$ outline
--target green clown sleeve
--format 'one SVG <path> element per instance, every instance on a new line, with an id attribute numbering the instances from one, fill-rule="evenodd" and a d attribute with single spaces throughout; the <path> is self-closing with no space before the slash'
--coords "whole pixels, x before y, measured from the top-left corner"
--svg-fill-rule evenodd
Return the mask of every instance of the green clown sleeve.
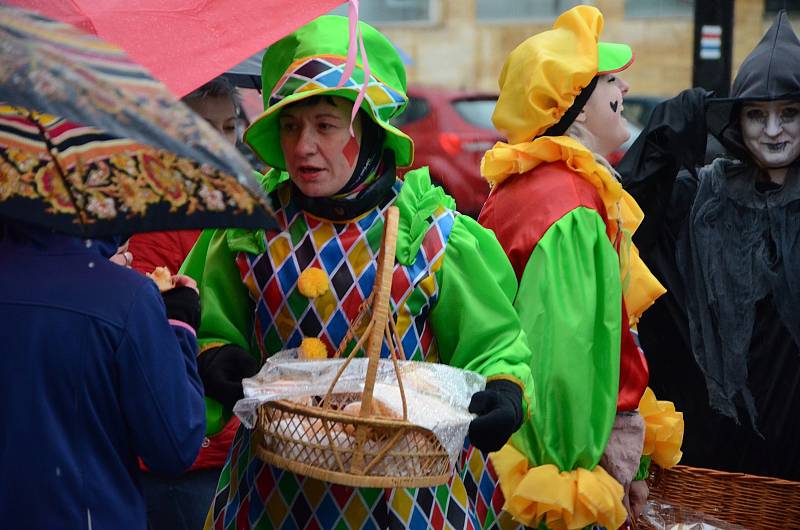
<path id="1" fill-rule="evenodd" d="M 523 388 L 528 413 L 532 412 L 534 385 L 530 370 L 531 353 L 512 303 L 517 284 L 514 272 L 494 234 L 467 216 L 457 215 L 447 243 L 441 268 L 436 273 L 439 286 L 438 299 L 430 314 L 431 324 L 438 343 L 440 359 L 446 364 L 480 373 L 490 379 L 509 379 Z"/>
<path id="2" fill-rule="evenodd" d="M 228 246 L 228 230 L 204 230 L 192 250 L 187 257 L 180 271 L 196 280 L 200 291 L 201 313 L 201 323 L 197 335 L 201 351 L 214 345 L 235 344 L 258 356 L 258 352 L 251 346 L 252 326 L 252 303 L 235 261 L 235 254 Z"/>
<path id="3" fill-rule="evenodd" d="M 251 335 L 252 323 L 252 306 L 235 261 L 235 255 L 229 248 L 226 230 L 204 230 L 180 269 L 180 273 L 188 275 L 197 281 L 200 294 L 201 310 L 201 322 L 197 337 L 201 350 L 222 344 L 236 344 L 257 356 L 256 348 L 251 348 L 249 339 Z M 206 396 L 206 434 L 209 436 L 220 432 L 231 416 L 231 410 L 226 410 L 216 399 Z"/>
<path id="4" fill-rule="evenodd" d="M 621 315 L 621 288 L 618 257 L 606 234 L 605 225 L 598 213 L 588 208 L 575 208 L 552 225 L 537 244 L 522 274 L 515 305 L 532 352 L 530 367 L 536 383 L 536 412 L 511 439 L 512 445 L 526 456 L 532 466 L 554 463 L 562 472 L 580 467 L 590 470 L 599 462 L 608 441 L 615 417 L 619 378 Z"/>

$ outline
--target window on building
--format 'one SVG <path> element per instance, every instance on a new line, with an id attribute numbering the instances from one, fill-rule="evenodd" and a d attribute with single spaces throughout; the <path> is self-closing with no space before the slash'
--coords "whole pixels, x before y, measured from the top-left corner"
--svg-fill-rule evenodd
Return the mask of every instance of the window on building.
<path id="1" fill-rule="evenodd" d="M 384 24 L 405 23 L 434 22 L 436 5 L 439 0 L 361 0 L 359 8 L 360 19 L 370 24 Z M 332 14 L 347 16 L 348 12 L 348 4 L 345 4 L 331 11 Z"/>
<path id="2" fill-rule="evenodd" d="M 563 12 L 579 4 L 591 4 L 591 1 L 569 0 L 476 0 L 477 16 L 478 20 L 489 21 L 501 21 L 544 18 L 554 18 Z"/>
<path id="3" fill-rule="evenodd" d="M 625 0 L 625 15 L 632 17 L 648 17 L 671 16 L 692 16 L 693 12 L 694 0 Z"/>
<path id="4" fill-rule="evenodd" d="M 765 11 L 769 13 L 775 13 L 781 9 L 785 9 L 791 13 L 796 13 L 800 12 L 800 0 L 766 0 L 765 5 Z"/>

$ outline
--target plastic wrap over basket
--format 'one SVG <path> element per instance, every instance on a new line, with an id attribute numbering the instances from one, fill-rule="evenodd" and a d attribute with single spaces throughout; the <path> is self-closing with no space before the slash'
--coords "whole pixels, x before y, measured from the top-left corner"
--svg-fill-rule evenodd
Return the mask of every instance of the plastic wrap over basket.
<path id="1" fill-rule="evenodd" d="M 485 378 L 476 373 L 440 364 L 411 361 L 398 361 L 407 404 L 408 421 L 433 433 L 448 452 L 451 466 L 455 464 L 468 432 L 468 426 L 474 415 L 468 412 L 468 406 L 472 395 L 485 388 Z M 244 398 L 235 404 L 234 411 L 248 429 L 256 426 L 259 405 L 272 401 L 285 400 L 308 404 L 323 398 L 346 359 L 331 359 L 315 361 L 297 360 L 297 350 L 285 350 L 268 359 L 258 374 L 251 378 L 243 380 Z M 403 416 L 403 406 L 395 369 L 391 360 L 380 359 L 372 398 L 399 418 Z M 364 389 L 368 358 L 355 358 L 347 365 L 333 389 L 333 394 L 360 394 Z"/>

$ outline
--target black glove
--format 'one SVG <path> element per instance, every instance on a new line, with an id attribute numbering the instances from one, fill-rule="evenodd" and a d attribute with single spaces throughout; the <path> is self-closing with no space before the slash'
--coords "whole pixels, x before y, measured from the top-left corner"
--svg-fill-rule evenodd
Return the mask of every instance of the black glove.
<path id="1" fill-rule="evenodd" d="M 522 397 L 522 390 L 517 384 L 504 380 L 494 380 L 487 383 L 485 390 L 478 392 L 472 396 L 468 411 L 479 415 L 469 424 L 469 437 L 471 444 L 484 452 L 492 452 L 500 450 L 513 433 L 517 431 L 523 422 Z"/>
<path id="2" fill-rule="evenodd" d="M 198 372 L 203 383 L 206 395 L 219 401 L 226 409 L 230 410 L 236 402 L 243 397 L 242 379 L 255 375 L 260 370 L 260 364 L 257 359 L 239 346 L 231 344 L 223 346 L 211 348 L 202 352 L 197 359 Z"/>
<path id="3" fill-rule="evenodd" d="M 162 292 L 162 297 L 166 307 L 167 318 L 184 322 L 197 331 L 200 321 L 200 301 L 198 293 L 194 289 L 184 286 L 179 286 Z"/>
<path id="4" fill-rule="evenodd" d="M 713 93 L 702 88 L 698 87 L 684 90 L 676 96 L 657 105 L 652 114 L 647 127 L 645 131 L 651 134 L 655 144 L 664 149 L 674 153 L 682 166 L 692 171 L 704 163 L 707 138 L 707 129 L 706 110 Z"/>

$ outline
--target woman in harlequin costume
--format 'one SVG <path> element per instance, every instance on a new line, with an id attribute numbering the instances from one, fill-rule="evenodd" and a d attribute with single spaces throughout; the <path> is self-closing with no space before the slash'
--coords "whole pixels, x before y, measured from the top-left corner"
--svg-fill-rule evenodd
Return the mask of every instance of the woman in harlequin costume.
<path id="1" fill-rule="evenodd" d="M 390 42 L 374 28 L 359 23 L 367 59 L 356 65 L 352 77 L 345 76 L 349 32 L 347 18 L 327 16 L 315 20 L 271 46 L 263 58 L 264 114 L 246 131 L 245 140 L 273 170 L 263 180 L 274 204 L 282 231 L 221 230 L 204 234 L 182 268 L 199 281 L 203 311 L 199 334 L 201 371 L 207 394 L 228 409 L 241 394 L 241 379 L 248 371 L 248 359 L 267 357 L 281 350 L 300 346 L 308 355 L 332 355 L 372 289 L 385 212 L 391 204 L 400 208 L 400 220 L 391 305 L 408 359 L 444 363 L 483 374 L 488 379 L 487 388 L 471 397 L 470 410 L 478 415 L 469 427 L 469 439 L 449 483 L 437 488 L 363 489 L 332 485 L 265 464 L 254 456 L 250 430 L 238 429 L 206 525 L 210 528 L 375 528 L 489 528 L 502 501 L 493 500 L 496 482 L 484 452 L 498 450 L 522 423 L 533 388 L 529 366 L 530 351 L 511 302 L 516 286 L 513 271 L 495 237 L 474 221 L 455 212 L 453 200 L 431 184 L 426 170 L 411 171 L 402 182 L 395 177 L 395 165 L 408 166 L 413 158 L 413 141 L 387 122 L 406 106 L 404 66 Z M 360 93 L 364 98 L 352 122 L 351 112 Z M 368 64 L 369 88 L 360 90 Z"/>
<path id="2" fill-rule="evenodd" d="M 493 188 L 478 221 L 495 232 L 510 259 L 520 284 L 514 303 L 533 352 L 531 367 L 536 385 L 537 411 L 499 452 L 491 456 L 506 500 L 505 508 L 517 520 L 533 526 L 543 523 L 552 528 L 582 528 L 593 523 L 616 529 L 625 522 L 627 511 L 644 503 L 647 493 L 640 462 L 643 451 L 663 466 L 673 465 L 678 459 L 683 420 L 668 403 L 657 402 L 651 392 L 646 393 L 648 369 L 632 328 L 643 311 L 664 291 L 639 258 L 630 238 L 643 216 L 636 204 L 623 190 L 613 170 L 603 157 L 629 137 L 621 113 L 628 85 L 616 75 L 634 60 L 627 45 L 597 42 L 604 20 L 595 7 L 579 6 L 560 15 L 552 29 L 529 38 L 509 54 L 500 77 L 500 94 L 492 122 L 510 141 L 498 144 L 483 157 L 482 172 Z"/>

